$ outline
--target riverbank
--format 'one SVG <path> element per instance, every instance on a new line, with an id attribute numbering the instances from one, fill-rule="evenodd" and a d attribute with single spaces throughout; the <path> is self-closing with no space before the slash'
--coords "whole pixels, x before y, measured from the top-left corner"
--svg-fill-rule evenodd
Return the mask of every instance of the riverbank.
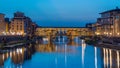
<path id="1" fill-rule="evenodd" d="M 98 43 L 101 39 L 100 37 L 94 36 L 88 36 L 90 37 L 86 37 L 82 38 L 86 41 L 84 42 L 90 45 L 93 45 Z"/>
<path id="2" fill-rule="evenodd" d="M 4 53 L 8 52 L 12 49 L 20 48 L 24 47 L 28 47 L 28 45 L 35 44 L 37 43 L 34 41 L 28 41 L 26 42 L 16 43 L 14 44 L 6 45 L 1 48 L 0 49 L 0 53 Z"/>
<path id="3" fill-rule="evenodd" d="M 112 49 L 120 50 L 120 45 L 114 44 L 102 43 L 98 44 L 93 45 L 95 46 L 100 47 L 104 48 L 102 47 Z"/>
<path id="4" fill-rule="evenodd" d="M 83 39 L 85 40 L 85 42 L 89 45 L 95 46 L 97 47 L 101 47 L 104 48 L 102 47 L 107 48 L 120 50 L 120 44 L 116 42 L 112 39 L 107 38 L 95 37 L 87 37 Z"/>
<path id="5" fill-rule="evenodd" d="M 36 43 L 36 40 L 40 40 L 41 38 L 42 37 L 37 37 L 31 38 L 23 37 L 25 38 L 17 39 L 7 42 L 1 42 L 0 44 L 0 48 L 1 52 L 3 50 L 11 49 L 12 48 L 19 47 L 23 45 L 25 45 L 29 43 Z"/>

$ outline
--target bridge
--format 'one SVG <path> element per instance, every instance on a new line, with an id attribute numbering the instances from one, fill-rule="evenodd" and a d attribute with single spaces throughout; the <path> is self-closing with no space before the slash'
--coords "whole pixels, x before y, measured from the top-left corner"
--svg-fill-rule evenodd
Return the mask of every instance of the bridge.
<path id="1" fill-rule="evenodd" d="M 66 36 L 71 40 L 72 40 L 76 37 L 90 36 L 93 36 L 94 34 L 94 33 L 90 28 L 80 27 L 40 27 L 36 29 L 36 33 L 34 33 L 38 36 L 46 37 L 50 40 L 55 38 L 57 36 Z"/>

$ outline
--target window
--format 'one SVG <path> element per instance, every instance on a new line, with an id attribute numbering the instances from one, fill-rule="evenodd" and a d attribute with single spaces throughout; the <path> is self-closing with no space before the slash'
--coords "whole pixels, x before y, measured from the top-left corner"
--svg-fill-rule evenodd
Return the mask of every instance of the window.
<path id="1" fill-rule="evenodd" d="M 13 30 L 14 30 L 13 26 L 12 29 Z"/>
<path id="2" fill-rule="evenodd" d="M 0 20 L 1 23 L 3 21 L 1 20 Z"/>
<path id="3" fill-rule="evenodd" d="M 22 24 L 20 27 L 20 30 L 22 30 Z"/>
<path id="4" fill-rule="evenodd" d="M 18 29 L 18 24 L 17 26 L 17 31 Z"/>
<path id="5" fill-rule="evenodd" d="M 118 16 L 116 16 L 116 19 L 119 19 L 120 17 Z"/>

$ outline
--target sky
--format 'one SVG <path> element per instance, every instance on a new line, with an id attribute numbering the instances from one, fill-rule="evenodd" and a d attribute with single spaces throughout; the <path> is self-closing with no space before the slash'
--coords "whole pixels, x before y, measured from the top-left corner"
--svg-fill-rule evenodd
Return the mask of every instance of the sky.
<path id="1" fill-rule="evenodd" d="M 25 13 L 25 15 L 29 17 L 35 22 L 39 25 L 42 26 L 74 26 L 78 27 L 85 26 L 86 23 L 92 23 L 96 22 L 97 18 L 100 17 L 99 13 L 104 11 L 116 8 L 116 6 L 120 7 L 120 0 L 0 0 L 0 13 L 3 13 L 7 15 L 5 16 L 11 18 L 13 17 L 13 13 L 17 11 L 20 11 Z"/>

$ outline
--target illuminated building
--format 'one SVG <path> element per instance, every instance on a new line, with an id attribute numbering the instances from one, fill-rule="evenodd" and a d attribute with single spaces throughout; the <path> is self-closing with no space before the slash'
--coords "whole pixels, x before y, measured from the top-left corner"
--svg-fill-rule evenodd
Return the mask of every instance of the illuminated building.
<path id="1" fill-rule="evenodd" d="M 120 12 L 120 10 L 117 6 L 116 9 L 111 10 L 100 13 L 101 14 L 101 18 L 98 18 L 97 20 L 97 24 L 98 24 L 96 28 L 98 29 L 96 30 L 98 34 L 99 33 L 101 35 L 110 36 L 114 36 L 119 35 L 118 30 L 120 27 L 119 23 L 120 21 L 119 22 L 120 16 L 119 18 Z"/>
<path id="2" fill-rule="evenodd" d="M 0 35 L 5 35 L 9 32 L 8 31 L 9 19 L 4 17 L 6 16 L 5 15 L 1 13 L 0 14 Z"/>
<path id="3" fill-rule="evenodd" d="M 32 31 L 33 27 L 33 23 L 34 24 L 30 18 L 25 16 L 24 13 L 20 12 L 16 12 L 15 14 L 14 12 L 14 17 L 11 21 L 10 26 L 10 33 L 13 35 L 27 35 L 31 34 L 33 30 Z"/>

